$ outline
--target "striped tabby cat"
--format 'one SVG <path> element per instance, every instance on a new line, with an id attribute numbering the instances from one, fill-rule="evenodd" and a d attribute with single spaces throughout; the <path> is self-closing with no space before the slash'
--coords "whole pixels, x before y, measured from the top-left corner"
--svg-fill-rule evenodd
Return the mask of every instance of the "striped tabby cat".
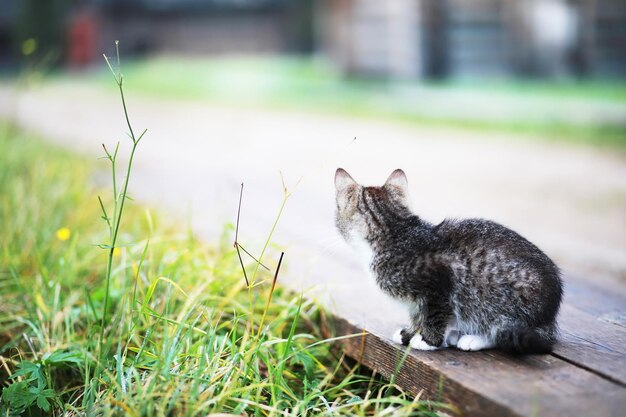
<path id="1" fill-rule="evenodd" d="M 412 213 L 409 207 L 407 178 L 402 170 L 395 170 L 382 187 L 367 187 L 357 184 L 347 172 L 340 168 L 335 175 L 336 197 L 336 226 L 347 242 L 365 256 L 368 268 L 380 289 L 390 297 L 405 304 L 409 312 L 410 324 L 394 334 L 394 341 L 421 350 L 431 350 L 452 345 L 466 351 L 498 348 L 513 353 L 537 353 L 550 351 L 557 338 L 556 318 L 562 297 L 562 287 L 559 269 L 540 249 L 513 231 L 496 223 L 483 219 L 446 220 L 435 226 Z"/>

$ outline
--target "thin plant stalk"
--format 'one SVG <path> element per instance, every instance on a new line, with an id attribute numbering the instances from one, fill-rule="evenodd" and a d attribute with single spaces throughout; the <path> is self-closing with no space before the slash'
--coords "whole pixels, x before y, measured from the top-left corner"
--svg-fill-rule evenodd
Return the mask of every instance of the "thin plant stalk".
<path id="1" fill-rule="evenodd" d="M 109 225 L 110 233 L 110 243 L 104 247 L 108 250 L 108 256 L 105 279 L 105 296 L 103 312 L 102 312 L 100 333 L 98 347 L 98 366 L 101 366 L 103 353 L 104 333 L 106 322 L 109 299 L 111 275 L 114 254 L 116 247 L 124 206 L 127 196 L 128 187 L 134 156 L 138 145 L 146 132 L 145 129 L 140 136 L 136 137 L 129 118 L 123 88 L 123 76 L 119 70 L 120 66 L 119 51 L 119 41 L 115 41 L 118 72 L 116 72 L 113 68 L 105 54 L 104 58 L 112 73 L 118 86 L 122 103 L 125 118 L 129 131 L 129 135 L 133 143 L 126 171 L 126 175 L 124 181 L 121 193 L 117 194 L 116 173 L 115 169 L 119 144 L 112 156 L 105 148 L 104 148 L 112 167 L 114 190 L 114 210 L 112 222 L 110 221 L 102 203 L 103 216 Z"/>

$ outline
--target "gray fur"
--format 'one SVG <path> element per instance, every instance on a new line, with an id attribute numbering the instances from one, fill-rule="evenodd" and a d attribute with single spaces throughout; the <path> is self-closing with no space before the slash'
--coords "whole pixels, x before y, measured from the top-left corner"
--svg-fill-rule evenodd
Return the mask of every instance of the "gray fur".
<path id="1" fill-rule="evenodd" d="M 400 170 L 394 171 L 382 187 L 364 187 L 358 184 L 343 169 L 338 169 L 335 177 L 337 206 L 336 219 L 337 228 L 347 241 L 365 253 L 369 268 L 382 292 L 409 305 L 410 325 L 401 332 L 402 344 L 408 344 L 416 335 L 430 346 L 441 347 L 446 345 L 445 335 L 455 330 L 456 334 L 480 336 L 488 346 L 496 346 L 511 353 L 548 352 L 557 339 L 556 319 L 562 296 L 562 285 L 558 268 L 541 250 L 514 231 L 491 221 L 479 219 L 459 220 L 447 220 L 437 225 L 430 224 L 411 212 L 409 208 L 406 175 Z M 466 350 L 475 350 L 466 346 Z"/>

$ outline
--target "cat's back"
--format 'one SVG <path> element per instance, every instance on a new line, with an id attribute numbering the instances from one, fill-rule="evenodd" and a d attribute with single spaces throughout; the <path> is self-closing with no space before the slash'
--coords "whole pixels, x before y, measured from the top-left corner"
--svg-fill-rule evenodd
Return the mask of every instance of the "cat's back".
<path id="1" fill-rule="evenodd" d="M 539 322 L 550 322 L 556 315 L 562 294 L 562 286 L 559 269 L 550 258 L 536 246 L 514 231 L 495 222 L 481 219 L 468 219 L 466 220 L 447 220 L 436 226 L 434 230 L 442 244 L 442 252 L 446 253 L 445 259 L 449 260 L 452 271 L 457 283 L 457 303 L 475 309 L 487 303 L 499 314 L 512 314 L 516 311 L 524 311 Z M 496 315 L 488 320 L 496 320 Z M 478 298 L 477 293 L 484 294 Z"/>
<path id="2" fill-rule="evenodd" d="M 446 220 L 434 228 L 434 232 L 440 237 L 442 251 L 447 252 L 456 263 L 461 266 L 461 270 L 477 278 L 488 278 L 489 283 L 493 277 L 505 281 L 516 281 L 537 282 L 556 296 L 561 293 L 560 271 L 554 262 L 540 249 L 528 240 L 516 232 L 498 223 L 489 220 L 479 219 L 466 219 L 464 220 Z"/>
<path id="3" fill-rule="evenodd" d="M 454 250 L 473 251 L 491 251 L 496 250 L 505 255 L 531 256 L 540 254 L 549 261 L 549 259 L 540 249 L 518 233 L 498 223 L 488 220 L 475 218 L 459 220 L 455 219 L 447 219 L 435 227 L 434 231 L 442 244 Z"/>
<path id="4" fill-rule="evenodd" d="M 560 273 L 558 267 L 547 255 L 531 242 L 516 232 L 498 223 L 482 219 L 466 219 L 464 220 L 446 220 L 434 228 L 443 251 L 447 252 L 476 273 L 481 274 L 489 270 L 501 275 L 531 274 L 542 280 L 552 281 L 556 291 L 560 291 Z"/>

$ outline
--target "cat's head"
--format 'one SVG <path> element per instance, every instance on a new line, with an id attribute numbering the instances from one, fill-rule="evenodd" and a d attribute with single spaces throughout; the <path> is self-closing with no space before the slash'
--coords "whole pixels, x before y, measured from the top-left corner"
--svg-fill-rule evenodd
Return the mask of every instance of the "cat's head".
<path id="1" fill-rule="evenodd" d="M 370 242 L 382 233 L 394 227 L 396 222 L 411 215 L 409 206 L 408 183 L 405 173 L 401 169 L 394 170 L 382 186 L 363 186 L 358 184 L 344 169 L 338 168 L 335 175 L 336 199 L 336 225 L 339 231 L 348 242 L 353 244 L 363 240 Z"/>

